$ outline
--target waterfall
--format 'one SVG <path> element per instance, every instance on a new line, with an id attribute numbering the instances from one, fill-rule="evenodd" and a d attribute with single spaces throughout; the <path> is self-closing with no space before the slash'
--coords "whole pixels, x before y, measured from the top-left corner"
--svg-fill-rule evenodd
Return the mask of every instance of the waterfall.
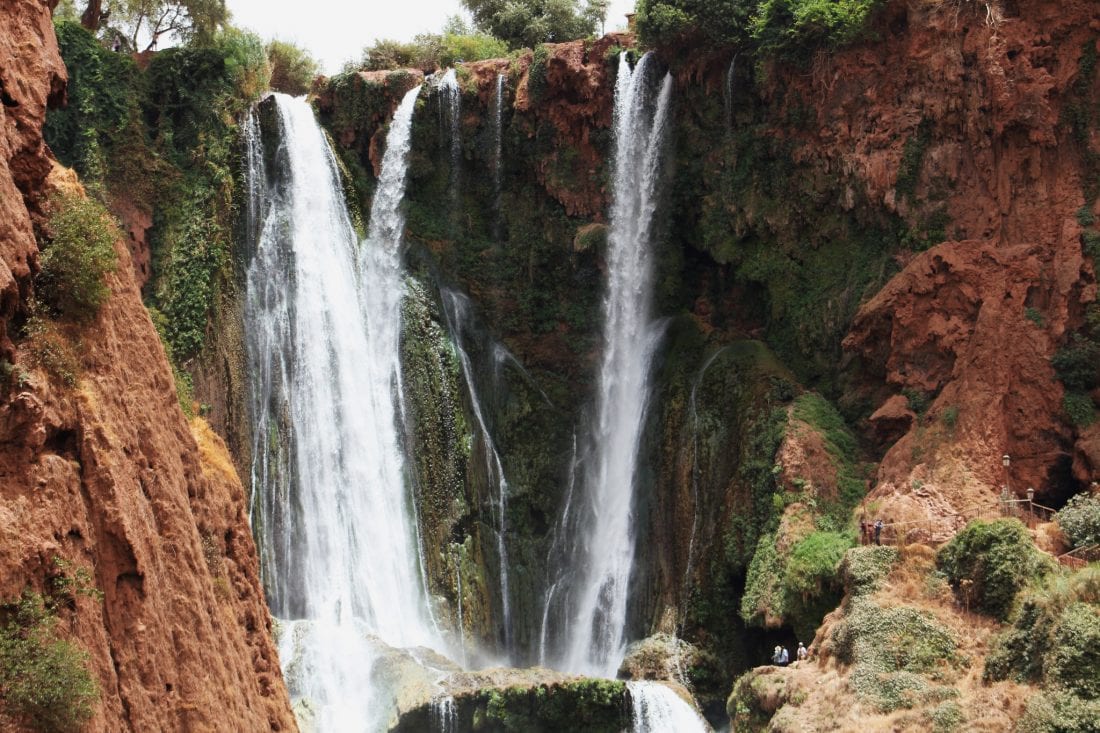
<path id="1" fill-rule="evenodd" d="M 502 159 L 503 117 L 505 74 L 498 74 L 492 110 L 493 118 L 493 128 L 494 148 L 492 164 L 493 197 L 493 213 L 494 217 L 493 230 L 494 240 L 500 241 L 500 221 L 502 180 L 501 175 Z"/>
<path id="2" fill-rule="evenodd" d="M 394 647 L 425 646 L 444 648 L 429 612 L 413 505 L 407 491 L 398 429 L 400 304 L 402 296 L 401 238 L 404 227 L 401 211 L 415 90 L 405 95 L 391 126 L 366 241 L 360 245 L 348 217 L 334 156 L 307 102 L 276 94 L 273 104 L 279 128 L 278 145 L 263 145 L 255 117 L 246 124 L 250 186 L 263 191 L 256 203 L 253 252 L 247 275 L 246 318 L 255 430 L 253 520 L 264 561 L 269 603 L 281 626 L 280 655 L 293 699 L 313 709 L 317 729 L 327 732 L 373 730 L 385 724 L 372 716 L 372 666 L 378 653 L 367 635 Z M 263 152 L 269 148 L 276 150 L 265 168 Z"/>
<path id="3" fill-rule="evenodd" d="M 726 130 L 731 130 L 733 126 L 733 106 L 734 76 L 738 54 L 735 53 L 732 59 L 726 75 L 725 85 L 723 98 L 725 115 L 724 117 Z"/>
<path id="4" fill-rule="evenodd" d="M 678 733 L 705 733 L 711 729 L 694 708 L 682 699 L 672 689 L 660 683 L 635 681 L 627 683 L 632 701 L 632 733 L 668 733 L 674 731 Z"/>
<path id="5" fill-rule="evenodd" d="M 512 623 L 509 584 L 509 567 L 506 540 L 507 529 L 506 514 L 509 488 L 501 460 L 484 415 L 476 383 L 473 365 L 464 343 L 464 333 L 469 329 L 472 318 L 470 300 L 463 295 L 447 288 L 441 288 L 441 299 L 444 312 L 456 349 L 478 431 L 483 444 L 486 475 L 491 486 L 495 491 L 493 513 L 496 523 L 495 532 L 497 543 L 504 637 L 504 648 L 509 654 L 512 650 Z M 501 349 L 493 348 L 494 368 L 496 372 L 500 352 L 507 353 Z"/>
<path id="6" fill-rule="evenodd" d="M 439 80 L 438 90 L 441 95 L 441 115 L 445 110 L 446 116 L 445 122 L 449 126 L 450 142 L 450 192 L 452 207 L 457 207 L 460 180 L 461 142 L 460 132 L 461 118 L 461 93 L 458 83 L 455 68 L 449 68 Z"/>
<path id="7" fill-rule="evenodd" d="M 625 53 L 620 56 L 614 108 L 615 141 L 610 228 L 608 242 L 608 290 L 604 302 L 604 344 L 592 434 L 593 454 L 588 458 L 584 471 L 585 500 L 577 506 L 585 513 L 579 525 L 584 535 L 571 561 L 576 586 L 567 632 L 564 666 L 568 671 L 612 677 L 624 653 L 628 594 L 634 556 L 634 492 L 639 445 L 649 394 L 650 360 L 661 335 L 650 319 L 652 280 L 651 233 L 656 203 L 656 192 L 672 85 L 671 75 L 666 74 L 656 90 L 652 81 L 654 57 L 647 53 L 632 71 Z"/>
<path id="8" fill-rule="evenodd" d="M 458 727 L 457 711 L 455 697 L 448 695 L 439 695 L 431 701 L 432 721 L 439 733 L 457 733 Z"/>

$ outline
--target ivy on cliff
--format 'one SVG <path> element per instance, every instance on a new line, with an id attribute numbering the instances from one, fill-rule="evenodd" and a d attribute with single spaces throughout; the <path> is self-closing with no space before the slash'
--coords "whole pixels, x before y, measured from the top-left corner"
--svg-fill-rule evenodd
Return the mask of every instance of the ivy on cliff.
<path id="1" fill-rule="evenodd" d="M 131 207 L 153 214 L 153 227 L 149 234 L 155 268 L 147 297 L 163 314 L 170 351 L 180 363 L 194 357 L 202 347 L 209 318 L 227 273 L 234 216 L 232 201 L 237 182 L 236 120 L 268 85 L 269 69 L 264 44 L 255 36 L 228 28 L 203 43 L 165 50 L 153 56 L 146 71 L 140 70 L 128 55 L 110 51 L 76 22 L 61 20 L 55 24 L 61 54 L 70 73 L 68 109 L 50 113 L 43 134 L 61 161 L 75 168 L 91 192 L 111 206 Z"/>

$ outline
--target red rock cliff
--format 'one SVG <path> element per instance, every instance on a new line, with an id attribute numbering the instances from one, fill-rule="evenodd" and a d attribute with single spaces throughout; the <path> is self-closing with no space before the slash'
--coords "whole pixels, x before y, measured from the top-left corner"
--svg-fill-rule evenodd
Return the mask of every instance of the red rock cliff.
<path id="1" fill-rule="evenodd" d="M 89 570 L 104 599 L 79 598 L 61 628 L 91 654 L 91 667 L 103 693 L 89 731 L 248 731 L 296 729 L 271 636 L 271 626 L 258 575 L 258 560 L 245 513 L 246 497 L 222 442 L 199 420 L 189 425 L 179 408 L 168 362 L 142 301 L 130 267 L 121 265 L 109 279 L 112 295 L 84 332 L 78 384 L 67 388 L 33 367 L 25 344 L 13 346 L 9 322 L 24 306 L 37 255 L 32 219 L 41 210 L 51 165 L 40 136 L 48 98 L 62 97 L 65 73 L 57 53 L 48 4 L 42 0 L 0 0 L 0 81 L 3 85 L 0 142 L 0 356 L 14 363 L 21 376 L 0 395 L 0 598 L 16 597 L 26 586 L 41 588 L 57 557 Z M 69 188 L 79 185 L 57 168 L 49 184 Z M 115 247 L 121 262 L 130 256 L 123 241 Z"/>

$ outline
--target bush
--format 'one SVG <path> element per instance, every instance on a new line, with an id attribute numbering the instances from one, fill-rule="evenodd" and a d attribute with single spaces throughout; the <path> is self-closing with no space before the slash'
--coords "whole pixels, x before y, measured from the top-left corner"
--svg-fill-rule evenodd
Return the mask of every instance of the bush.
<path id="1" fill-rule="evenodd" d="M 1095 410 L 1092 398 L 1087 394 L 1072 392 L 1066 392 L 1063 398 L 1063 409 L 1071 424 L 1077 427 L 1087 427 L 1095 421 Z"/>
<path id="2" fill-rule="evenodd" d="M 1085 547 L 1100 544 L 1100 496 L 1085 494 L 1079 494 L 1070 498 L 1062 510 L 1057 513 L 1056 518 L 1059 526 L 1073 547 Z"/>
<path id="3" fill-rule="evenodd" d="M 81 730 L 92 714 L 100 693 L 97 685 L 87 668 L 88 654 L 71 642 L 57 638 L 57 620 L 48 601 L 38 594 L 25 592 L 20 600 L 0 607 L 5 620 L 0 627 L 0 698 L 5 716 L 17 723 L 22 723 L 45 733 L 62 733 Z"/>
<path id="4" fill-rule="evenodd" d="M 1046 672 L 1047 682 L 1054 682 L 1084 698 L 1093 700 L 1100 699 L 1100 610 L 1094 605 L 1078 602 L 1068 606 L 1062 613 L 1053 636 L 1054 642 L 1049 654 Z"/>
<path id="5" fill-rule="evenodd" d="M 105 281 L 106 275 L 116 269 L 117 259 L 114 244 L 119 234 L 107 210 L 98 201 L 75 194 L 63 194 L 54 198 L 50 203 L 49 240 L 43 243 L 40 261 L 41 269 L 36 282 L 36 292 L 38 299 L 58 315 L 76 320 L 88 320 L 94 317 L 111 292 Z"/>
<path id="6" fill-rule="evenodd" d="M 884 4 L 883 0 L 761 0 L 752 21 L 751 35 L 760 45 L 762 51 L 792 59 L 807 58 L 811 51 L 819 48 L 838 49 L 860 39 L 866 34 L 872 12 Z"/>
<path id="7" fill-rule="evenodd" d="M 887 546 L 863 546 L 852 548 L 846 552 L 840 569 L 848 590 L 854 596 L 868 595 L 878 589 L 880 582 L 889 574 L 899 555 L 896 548 Z"/>
<path id="8" fill-rule="evenodd" d="M 1100 733 L 1100 701 L 1086 701 L 1070 693 L 1062 691 L 1043 691 L 1032 696 L 1028 701 L 1026 709 L 1015 730 L 1019 733 Z"/>
<path id="9" fill-rule="evenodd" d="M 1059 380 L 1065 385 L 1068 391 L 1083 393 L 1097 386 L 1100 367 L 1100 344 L 1079 334 L 1073 334 L 1069 342 L 1062 346 L 1050 360 Z"/>
<path id="10" fill-rule="evenodd" d="M 807 536 L 792 547 L 788 557 L 783 578 L 786 592 L 806 597 L 818 595 L 828 588 L 839 586 L 838 567 L 846 552 L 853 544 L 851 538 L 837 533 L 817 531 Z"/>
<path id="11" fill-rule="evenodd" d="M 319 72 L 318 63 L 306 50 L 292 43 L 276 40 L 267 43 L 266 52 L 271 71 L 270 85 L 273 90 L 295 96 L 305 95 L 309 92 L 314 78 Z"/>
<path id="12" fill-rule="evenodd" d="M 937 564 L 945 573 L 956 593 L 976 609 L 1001 620 L 1008 617 L 1017 594 L 1028 582 L 1049 569 L 1049 564 L 1035 547 L 1025 527 L 1016 519 L 1001 519 L 988 522 L 979 520 L 972 522 L 937 553 Z"/>
<path id="13" fill-rule="evenodd" d="M 636 7 L 638 33 L 643 44 L 650 46 L 683 45 L 700 42 L 707 46 L 716 47 L 737 45 L 748 37 L 747 29 L 758 0 L 639 0 Z"/>
<path id="14" fill-rule="evenodd" d="M 27 348 L 33 362 L 67 386 L 72 387 L 76 385 L 80 368 L 77 347 L 56 323 L 37 315 L 32 315 L 24 325 L 24 334 L 27 338 Z"/>
<path id="15" fill-rule="evenodd" d="M 1093 607 L 1100 602 L 1100 566 L 1091 566 L 1073 573 L 1054 573 L 1029 588 L 1022 594 L 1010 628 L 1001 634 L 987 657 L 982 678 L 987 681 L 1010 679 L 1021 682 L 1039 683 L 1044 681 L 1065 683 L 1072 679 L 1073 671 L 1065 667 L 1073 659 L 1080 673 L 1095 679 L 1100 675 L 1095 658 L 1096 642 L 1087 640 L 1096 638 L 1095 617 L 1082 616 L 1080 608 L 1070 611 L 1074 607 Z M 1083 652 L 1091 652 L 1093 656 L 1082 659 L 1078 656 Z M 1078 645 L 1088 642 L 1090 649 L 1079 649 Z"/>
<path id="16" fill-rule="evenodd" d="M 832 638 L 839 661 L 854 666 L 849 679 L 858 697 L 883 712 L 912 707 L 919 703 L 951 696 L 949 689 L 931 685 L 924 675 L 942 676 L 943 672 L 959 663 L 956 653 L 957 645 L 950 631 L 927 612 L 904 606 L 884 608 L 865 598 L 855 598 L 850 605 L 848 615 L 833 628 Z"/>

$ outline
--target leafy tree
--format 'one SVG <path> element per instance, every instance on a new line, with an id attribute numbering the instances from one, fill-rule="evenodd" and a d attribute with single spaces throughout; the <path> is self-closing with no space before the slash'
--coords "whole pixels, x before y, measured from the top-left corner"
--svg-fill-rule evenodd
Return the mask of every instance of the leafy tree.
<path id="1" fill-rule="evenodd" d="M 744 41 L 758 0 L 639 0 L 637 7 L 637 25 L 642 41 L 648 46 L 688 44 L 700 42 L 713 46 L 735 44 Z"/>
<path id="2" fill-rule="evenodd" d="M 81 16 L 81 24 L 94 32 L 99 31 L 110 20 L 112 34 L 126 41 L 131 50 L 139 50 L 139 43 L 149 38 L 144 50 L 154 49 L 163 35 L 174 34 L 185 41 L 208 41 L 228 22 L 229 14 L 224 0 L 118 0 L 108 5 L 101 0 L 89 0 Z"/>
<path id="3" fill-rule="evenodd" d="M 370 70 L 378 70 L 402 68 L 417 68 L 427 72 L 454 65 L 457 61 L 475 61 L 505 56 L 509 49 L 504 42 L 488 34 L 472 32 L 463 24 L 455 25 L 448 21 L 443 34 L 418 34 L 409 44 L 391 40 L 381 40 L 364 50 L 361 67 Z M 451 32 L 454 30 L 465 31 L 461 33 Z"/>
<path id="4" fill-rule="evenodd" d="M 319 70 L 318 63 L 306 50 L 292 43 L 276 40 L 268 42 L 266 50 L 271 70 L 271 86 L 273 90 L 296 96 L 306 94 Z"/>
<path id="5" fill-rule="evenodd" d="M 603 0 L 588 0 L 582 9 L 579 0 L 463 0 L 463 5 L 472 13 L 476 27 L 504 41 L 512 48 L 532 47 L 545 42 L 560 42 L 590 36 L 606 14 L 607 1 Z"/>

